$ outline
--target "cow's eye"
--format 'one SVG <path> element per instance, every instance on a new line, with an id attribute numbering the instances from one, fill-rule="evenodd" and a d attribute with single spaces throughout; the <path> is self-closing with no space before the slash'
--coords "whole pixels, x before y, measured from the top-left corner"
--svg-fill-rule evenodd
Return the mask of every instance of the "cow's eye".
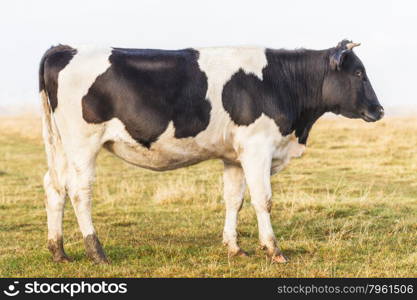
<path id="1" fill-rule="evenodd" d="M 363 72 L 361 70 L 357 70 L 355 73 L 355 76 L 360 77 L 364 76 L 363 75 Z"/>

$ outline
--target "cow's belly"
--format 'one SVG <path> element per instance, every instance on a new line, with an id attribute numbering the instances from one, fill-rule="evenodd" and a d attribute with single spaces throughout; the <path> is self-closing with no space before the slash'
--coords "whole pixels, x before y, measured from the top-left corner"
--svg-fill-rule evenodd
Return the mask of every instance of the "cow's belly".
<path id="1" fill-rule="evenodd" d="M 305 150 L 305 144 L 299 144 L 297 139 L 294 134 L 291 135 L 283 138 L 276 148 L 273 154 L 272 162 L 271 167 L 271 174 L 274 174 L 282 170 L 289 162 L 293 158 L 301 157 Z"/>
<path id="2" fill-rule="evenodd" d="M 193 147 L 189 147 L 189 143 L 179 142 L 184 145 L 174 144 L 154 145 L 149 149 L 140 145 L 136 145 L 121 141 L 110 141 L 104 144 L 105 148 L 120 158 L 134 165 L 145 168 L 158 171 L 162 171 L 174 169 L 192 165 L 211 158 L 209 154 L 203 151 L 199 151 Z"/>
<path id="3" fill-rule="evenodd" d="M 214 157 L 212 152 L 198 144 L 196 139 L 191 137 L 178 139 L 173 136 L 174 129 L 171 124 L 161 136 L 148 148 L 140 144 L 130 137 L 119 120 L 113 120 L 107 127 L 106 140 L 104 144 L 105 148 L 120 158 L 134 165 L 145 168 L 158 171 L 164 171 L 189 166 Z"/>

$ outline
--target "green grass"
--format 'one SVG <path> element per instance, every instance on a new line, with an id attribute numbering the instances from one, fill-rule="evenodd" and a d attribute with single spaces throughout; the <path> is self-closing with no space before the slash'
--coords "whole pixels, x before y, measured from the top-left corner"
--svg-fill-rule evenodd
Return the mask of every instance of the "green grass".
<path id="1" fill-rule="evenodd" d="M 283 251 L 292 260 L 287 264 L 273 264 L 258 247 L 256 219 L 248 197 L 240 214 L 239 233 L 240 245 L 251 254 L 248 258 L 229 258 L 221 241 L 224 213 L 221 178 L 222 164 L 215 160 L 179 170 L 159 173 L 136 168 L 125 163 L 103 150 L 99 157 L 93 204 L 94 222 L 100 238 L 112 263 L 108 265 L 95 265 L 86 259 L 82 240 L 71 205 L 67 200 L 64 222 L 64 238 L 67 253 L 75 259 L 73 263 L 54 264 L 46 248 L 46 217 L 42 179 L 46 167 L 38 120 L 33 118 L 2 118 L 0 122 L 0 277 L 91 277 L 304 277 L 388 277 L 417 276 L 417 119 L 389 119 L 373 124 L 343 119 L 321 120 L 313 129 L 304 158 L 293 160 L 285 170 L 273 177 L 273 204 L 272 217 L 274 229 Z"/>

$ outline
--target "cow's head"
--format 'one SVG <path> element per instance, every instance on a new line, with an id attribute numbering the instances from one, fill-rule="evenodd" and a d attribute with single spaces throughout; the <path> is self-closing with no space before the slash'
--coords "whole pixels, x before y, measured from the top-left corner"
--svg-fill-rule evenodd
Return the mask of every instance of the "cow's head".
<path id="1" fill-rule="evenodd" d="M 342 40 L 337 47 L 330 50 L 330 68 L 324 79 L 323 86 L 323 98 L 330 111 L 351 118 L 361 118 L 369 122 L 373 122 L 382 118 L 384 114 L 384 109 L 380 104 L 368 78 L 363 64 L 352 50 L 352 48 L 360 45 L 346 40 Z"/>

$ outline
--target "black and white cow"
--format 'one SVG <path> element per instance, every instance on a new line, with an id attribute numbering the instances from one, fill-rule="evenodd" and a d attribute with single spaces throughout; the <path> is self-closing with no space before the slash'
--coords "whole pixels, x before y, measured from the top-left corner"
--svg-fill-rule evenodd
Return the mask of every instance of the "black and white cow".
<path id="1" fill-rule="evenodd" d="M 48 50 L 42 59 L 40 67 L 40 92 L 43 104 L 43 132 L 49 169 L 44 178 L 48 227 L 48 247 L 55 261 L 69 261 L 63 249 L 62 224 L 65 197 L 68 193 L 74 208 L 85 243 L 87 255 L 97 263 L 108 262 L 97 236 L 91 217 L 91 187 L 94 175 L 96 157 L 102 146 L 129 163 L 145 168 L 160 171 L 178 168 L 215 158 L 224 161 L 224 195 L 226 214 L 223 238 L 230 255 L 246 255 L 238 245 L 236 227 L 246 185 L 249 187 L 252 203 L 257 215 L 260 242 L 275 262 L 285 262 L 286 258 L 280 253 L 270 221 L 271 201 L 270 176 L 283 168 L 291 158 L 302 155 L 311 128 L 315 121 L 327 111 L 351 118 L 361 118 L 368 122 L 382 119 L 383 109 L 377 99 L 361 61 L 351 49 L 359 44 L 344 40 L 335 47 L 324 50 L 278 50 L 252 47 L 186 49 L 177 51 L 163 50 L 56 46 Z"/>

